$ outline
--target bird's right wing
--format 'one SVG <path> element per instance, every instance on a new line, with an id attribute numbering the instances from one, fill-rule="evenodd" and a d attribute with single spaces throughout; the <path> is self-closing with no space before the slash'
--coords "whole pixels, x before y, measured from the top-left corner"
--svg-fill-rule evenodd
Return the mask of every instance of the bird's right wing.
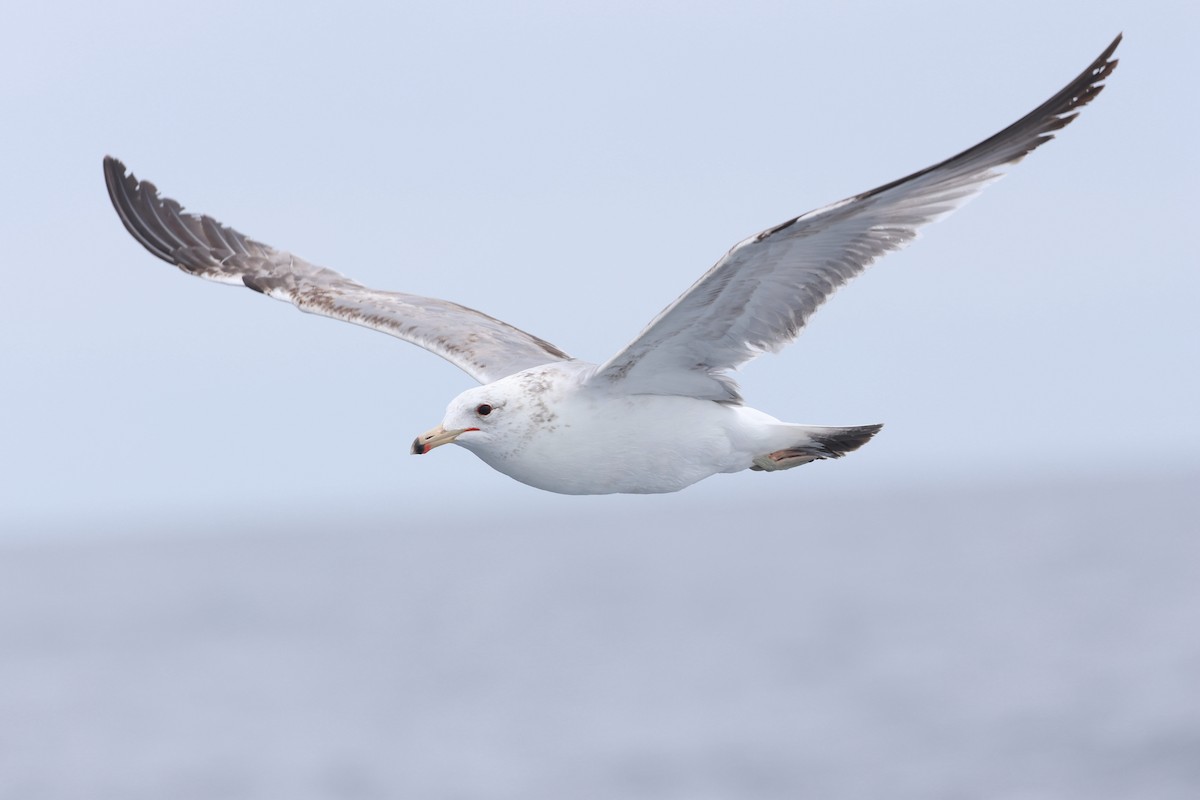
<path id="1" fill-rule="evenodd" d="M 223 283 L 241 285 L 293 304 L 303 311 L 339 319 L 378 330 L 422 347 L 453 363 L 483 384 L 529 368 L 571 358 L 553 345 L 481 312 L 445 300 L 369 289 L 331 270 L 315 266 L 293 255 L 254 241 L 208 217 L 185 213 L 178 202 L 159 196 L 153 183 L 138 180 L 115 158 L 105 157 L 104 169 L 109 195 L 126 229 L 152 254 L 192 274 Z"/>

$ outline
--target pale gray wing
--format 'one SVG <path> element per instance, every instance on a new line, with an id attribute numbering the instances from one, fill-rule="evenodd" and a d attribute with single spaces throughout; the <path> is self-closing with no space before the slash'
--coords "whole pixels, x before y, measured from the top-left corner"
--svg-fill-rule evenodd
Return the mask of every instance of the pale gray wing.
<path id="1" fill-rule="evenodd" d="M 256 242 L 206 216 L 185 213 L 177 201 L 159 197 L 154 184 L 134 178 L 116 158 L 105 157 L 104 170 L 110 198 L 126 229 L 151 253 L 189 273 L 223 283 L 243 285 L 274 298 L 290 302 L 303 311 L 340 319 L 377 330 L 420 346 L 450 361 L 483 384 L 531 367 L 571 358 L 553 345 L 481 312 L 447 301 L 414 295 L 369 289 L 329 269 L 317 267 L 293 255 Z"/>
<path id="2" fill-rule="evenodd" d="M 625 393 L 687 395 L 727 402 L 741 402 L 735 381 L 725 372 L 763 352 L 778 350 L 796 337 L 810 316 L 830 295 L 880 257 L 909 243 L 921 226 L 948 214 L 1000 175 L 996 168 L 1014 164 L 1066 126 L 1100 91 L 1118 62 L 1110 59 L 1121 39 L 1120 35 L 1082 74 L 1033 112 L 987 140 L 947 160 L 896 181 L 785 222 L 738 244 L 694 285 L 653 320 L 632 343 L 600 367 L 589 381 Z"/>

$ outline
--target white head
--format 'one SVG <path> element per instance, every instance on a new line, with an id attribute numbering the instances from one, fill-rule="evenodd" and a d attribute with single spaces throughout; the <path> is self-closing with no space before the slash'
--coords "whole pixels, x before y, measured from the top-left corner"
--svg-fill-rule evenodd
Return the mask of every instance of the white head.
<path id="1" fill-rule="evenodd" d="M 510 404 L 503 392 L 497 390 L 494 383 L 463 392 L 448 405 L 442 423 L 414 440 L 411 452 L 418 455 L 424 454 L 441 445 L 453 442 L 473 448 L 494 439 L 498 431 L 509 427 L 504 423 L 509 416 L 507 412 Z"/>
<path id="2" fill-rule="evenodd" d="M 477 454 L 501 458 L 514 454 L 538 431 L 554 420 L 556 413 L 551 406 L 563 385 L 559 370 L 549 366 L 524 371 L 463 392 L 448 404 L 442 424 L 414 439 L 411 452 L 419 455 L 451 442 L 464 446 Z"/>

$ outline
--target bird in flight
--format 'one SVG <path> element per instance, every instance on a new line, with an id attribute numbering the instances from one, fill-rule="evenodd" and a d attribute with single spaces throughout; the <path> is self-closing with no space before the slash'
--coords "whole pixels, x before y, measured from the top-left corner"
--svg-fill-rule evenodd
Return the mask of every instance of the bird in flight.
<path id="1" fill-rule="evenodd" d="M 1035 110 L 988 139 L 948 159 L 900 179 L 783 222 L 738 243 L 619 352 L 600 365 L 574 358 L 550 343 L 478 311 L 444 300 L 368 288 L 338 273 L 249 238 L 207 216 L 186 213 L 178 202 L 160 196 L 152 183 L 137 180 L 117 158 L 105 157 L 104 172 L 111 201 L 129 233 L 154 255 L 196 276 L 246 287 L 311 312 L 379 330 L 422 347 L 452 362 L 481 384 L 453 398 L 438 426 L 416 437 L 411 452 L 421 455 L 450 442 L 464 447 L 498 471 L 536 488 L 567 494 L 675 492 L 712 475 L 746 470 L 781 471 L 817 460 L 837 458 L 859 448 L 880 430 L 880 425 L 833 427 L 785 423 L 744 404 L 730 371 L 763 352 L 778 350 L 795 339 L 811 315 L 831 294 L 878 259 L 914 240 L 919 228 L 950 213 L 1072 121 L 1080 109 L 1098 95 L 1117 64 L 1118 37 L 1078 77 Z"/>

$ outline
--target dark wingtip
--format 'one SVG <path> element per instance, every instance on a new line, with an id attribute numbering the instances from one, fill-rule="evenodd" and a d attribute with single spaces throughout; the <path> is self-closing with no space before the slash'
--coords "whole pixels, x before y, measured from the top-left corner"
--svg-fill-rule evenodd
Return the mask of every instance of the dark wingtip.
<path id="1" fill-rule="evenodd" d="M 861 200 L 875 196 L 936 170 L 991 154 L 995 161 L 993 166 L 1016 163 L 1037 148 L 1054 138 L 1055 132 L 1064 128 L 1076 118 L 1081 108 L 1089 104 L 1105 87 L 1104 81 L 1109 78 L 1120 60 L 1111 57 L 1124 37 L 1121 32 L 1088 67 L 1066 86 L 1044 103 L 1016 122 L 971 148 L 934 165 L 859 195 L 854 199 Z"/>
<path id="2" fill-rule="evenodd" d="M 1106 50 L 1101 56 L 1102 59 L 1110 57 L 1123 39 L 1123 32 L 1119 32 Z"/>
<path id="3" fill-rule="evenodd" d="M 124 174 L 126 170 L 125 165 L 116 157 L 109 155 L 105 155 L 103 161 L 103 166 L 107 182 L 111 180 L 109 176 L 114 174 L 120 176 Z"/>
<path id="4" fill-rule="evenodd" d="M 127 231 L 152 254 L 165 261 L 174 264 L 173 251 L 177 245 L 162 238 L 161 234 L 139 214 L 137 206 L 140 199 L 144 204 L 158 202 L 157 191 L 153 184 L 138 181 L 119 159 L 106 155 L 103 162 L 106 185 L 110 200 L 115 210 Z"/>

